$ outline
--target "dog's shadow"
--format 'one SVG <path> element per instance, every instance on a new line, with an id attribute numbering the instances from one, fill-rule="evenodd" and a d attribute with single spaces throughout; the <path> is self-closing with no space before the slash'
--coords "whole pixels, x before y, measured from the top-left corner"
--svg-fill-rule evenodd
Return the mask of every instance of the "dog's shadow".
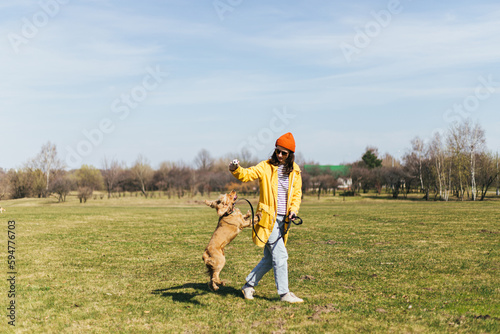
<path id="1" fill-rule="evenodd" d="M 201 303 L 197 300 L 195 298 L 202 295 L 211 294 L 225 296 L 232 296 L 239 297 L 243 298 L 241 291 L 229 286 L 221 286 L 219 290 L 216 292 L 211 291 L 208 287 L 207 283 L 188 283 L 181 285 L 163 289 L 152 290 L 151 294 L 156 295 L 160 295 L 161 297 L 170 298 L 176 302 L 188 303 L 196 305 L 201 305 Z M 179 292 L 176 290 L 182 290 L 184 289 L 194 289 L 194 292 Z"/>

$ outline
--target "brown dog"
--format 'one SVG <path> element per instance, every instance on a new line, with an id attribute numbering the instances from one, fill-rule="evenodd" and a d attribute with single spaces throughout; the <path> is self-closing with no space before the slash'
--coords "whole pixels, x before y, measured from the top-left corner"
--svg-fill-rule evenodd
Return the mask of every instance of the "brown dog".
<path id="1" fill-rule="evenodd" d="M 219 289 L 218 285 L 225 285 L 220 279 L 219 275 L 225 264 L 224 247 L 230 243 L 245 227 L 251 226 L 251 214 L 249 210 L 244 217 L 240 210 L 234 207 L 237 197 L 237 193 L 233 190 L 228 194 L 220 195 L 219 199 L 215 201 L 204 201 L 209 206 L 216 209 L 219 217 L 219 222 L 206 249 L 202 257 L 207 267 L 210 277 L 209 288 L 214 291 Z M 257 223 L 260 219 L 260 213 L 254 218 Z"/>

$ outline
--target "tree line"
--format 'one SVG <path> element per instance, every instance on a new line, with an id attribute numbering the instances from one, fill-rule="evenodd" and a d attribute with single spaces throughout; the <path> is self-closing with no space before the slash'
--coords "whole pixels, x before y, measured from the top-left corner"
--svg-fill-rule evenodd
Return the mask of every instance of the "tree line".
<path id="1" fill-rule="evenodd" d="M 474 124 L 470 120 L 466 120 L 461 123 L 453 124 L 444 136 L 436 132 L 430 140 L 426 141 L 417 136 L 411 142 L 411 149 L 405 153 L 400 162 L 387 155 L 385 160 L 378 159 L 376 148 L 368 148 L 361 160 L 353 163 L 350 173 L 352 180 L 354 192 L 366 192 L 371 189 L 375 189 L 379 193 L 384 189 L 392 194 L 395 199 L 402 194 L 405 198 L 411 192 L 421 193 L 426 200 L 433 198 L 447 201 L 453 198 L 461 200 L 484 200 L 488 191 L 492 186 L 496 186 L 496 195 L 499 196 L 499 160 L 498 153 L 488 152 L 485 141 L 485 133 L 479 124 Z"/>
<path id="2" fill-rule="evenodd" d="M 157 170 L 153 169 L 148 159 L 140 155 L 130 168 L 115 159 L 103 158 L 100 168 L 88 165 L 83 165 L 78 169 L 67 171 L 58 156 L 56 146 L 49 142 L 43 145 L 39 154 L 25 163 L 22 168 L 5 171 L 0 168 L 0 199 L 16 199 L 28 197 L 36 197 L 40 198 L 54 195 L 63 203 L 70 192 L 75 192 L 82 203 L 94 196 L 96 191 L 107 198 L 130 195 L 134 193 L 146 197 L 157 196 L 162 194 L 168 198 L 175 197 L 193 196 L 198 194 L 210 196 L 211 192 L 223 192 L 229 189 L 235 189 L 246 194 L 258 192 L 258 183 L 242 184 L 231 176 L 228 170 L 228 158 L 213 159 L 206 149 L 201 150 L 196 157 L 194 166 L 181 162 L 162 162 Z M 248 153 L 244 152 L 237 156 L 243 164 L 253 164 L 257 161 L 247 160 Z"/>
<path id="3" fill-rule="evenodd" d="M 411 149 L 399 160 L 388 154 L 380 157 L 377 147 L 368 147 L 359 160 L 348 164 L 340 171 L 332 171 L 313 162 L 306 163 L 299 157 L 297 162 L 302 166 L 303 193 L 325 194 L 332 193 L 336 195 L 338 187 L 342 185 L 341 194 L 345 196 L 374 191 L 378 194 L 385 192 L 396 198 L 418 192 L 427 200 L 432 198 L 447 201 L 451 199 L 468 200 L 483 200 L 490 188 L 496 184 L 498 193 L 499 174 L 497 154 L 487 151 L 484 131 L 480 126 L 469 121 L 465 121 L 450 128 L 444 137 L 437 133 L 427 142 L 416 136 L 411 142 Z M 25 163 L 21 169 L 0 170 L 0 199 L 32 197 L 46 197 L 54 195 L 63 203 L 70 192 L 75 192 L 82 203 L 94 195 L 95 190 L 107 198 L 134 193 L 147 198 L 153 196 L 182 197 L 200 194 L 209 197 L 212 192 L 225 192 L 233 188 L 244 195 L 259 193 L 259 182 L 242 183 L 231 176 L 228 170 L 228 161 L 238 157 L 242 166 L 250 166 L 259 163 L 245 151 L 217 159 L 204 149 L 198 152 L 193 164 L 178 162 L 162 162 L 158 169 L 153 169 L 148 159 L 140 155 L 130 168 L 114 159 L 103 158 L 100 168 L 83 164 L 79 169 L 67 171 L 58 156 L 56 146 L 48 142 L 42 146 L 39 154 Z"/>

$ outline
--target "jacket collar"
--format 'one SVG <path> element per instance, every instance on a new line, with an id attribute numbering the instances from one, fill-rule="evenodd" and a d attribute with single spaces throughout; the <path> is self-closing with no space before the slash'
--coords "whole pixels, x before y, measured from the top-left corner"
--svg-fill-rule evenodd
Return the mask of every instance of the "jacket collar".
<path id="1" fill-rule="evenodd" d="M 293 172 L 300 172 L 300 168 L 297 163 L 294 162 L 293 167 L 292 173 Z M 277 170 L 278 166 L 275 166 L 270 163 L 268 159 L 268 164 L 270 165 L 273 170 L 273 171 Z"/>

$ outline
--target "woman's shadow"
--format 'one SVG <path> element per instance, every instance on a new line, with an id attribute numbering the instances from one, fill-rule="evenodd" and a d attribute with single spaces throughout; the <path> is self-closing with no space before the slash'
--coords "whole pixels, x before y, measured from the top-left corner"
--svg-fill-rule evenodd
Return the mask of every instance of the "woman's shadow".
<path id="1" fill-rule="evenodd" d="M 199 301 L 195 299 L 196 297 L 210 293 L 225 296 L 232 296 L 239 297 L 243 298 L 241 291 L 236 289 L 232 287 L 225 286 L 221 286 L 219 290 L 216 292 L 211 291 L 208 287 L 208 283 L 188 283 L 181 285 L 163 289 L 152 290 L 151 294 L 173 299 L 171 300 L 173 301 L 193 304 L 196 305 L 202 305 Z M 178 291 L 184 289 L 194 289 L 194 292 Z"/>

